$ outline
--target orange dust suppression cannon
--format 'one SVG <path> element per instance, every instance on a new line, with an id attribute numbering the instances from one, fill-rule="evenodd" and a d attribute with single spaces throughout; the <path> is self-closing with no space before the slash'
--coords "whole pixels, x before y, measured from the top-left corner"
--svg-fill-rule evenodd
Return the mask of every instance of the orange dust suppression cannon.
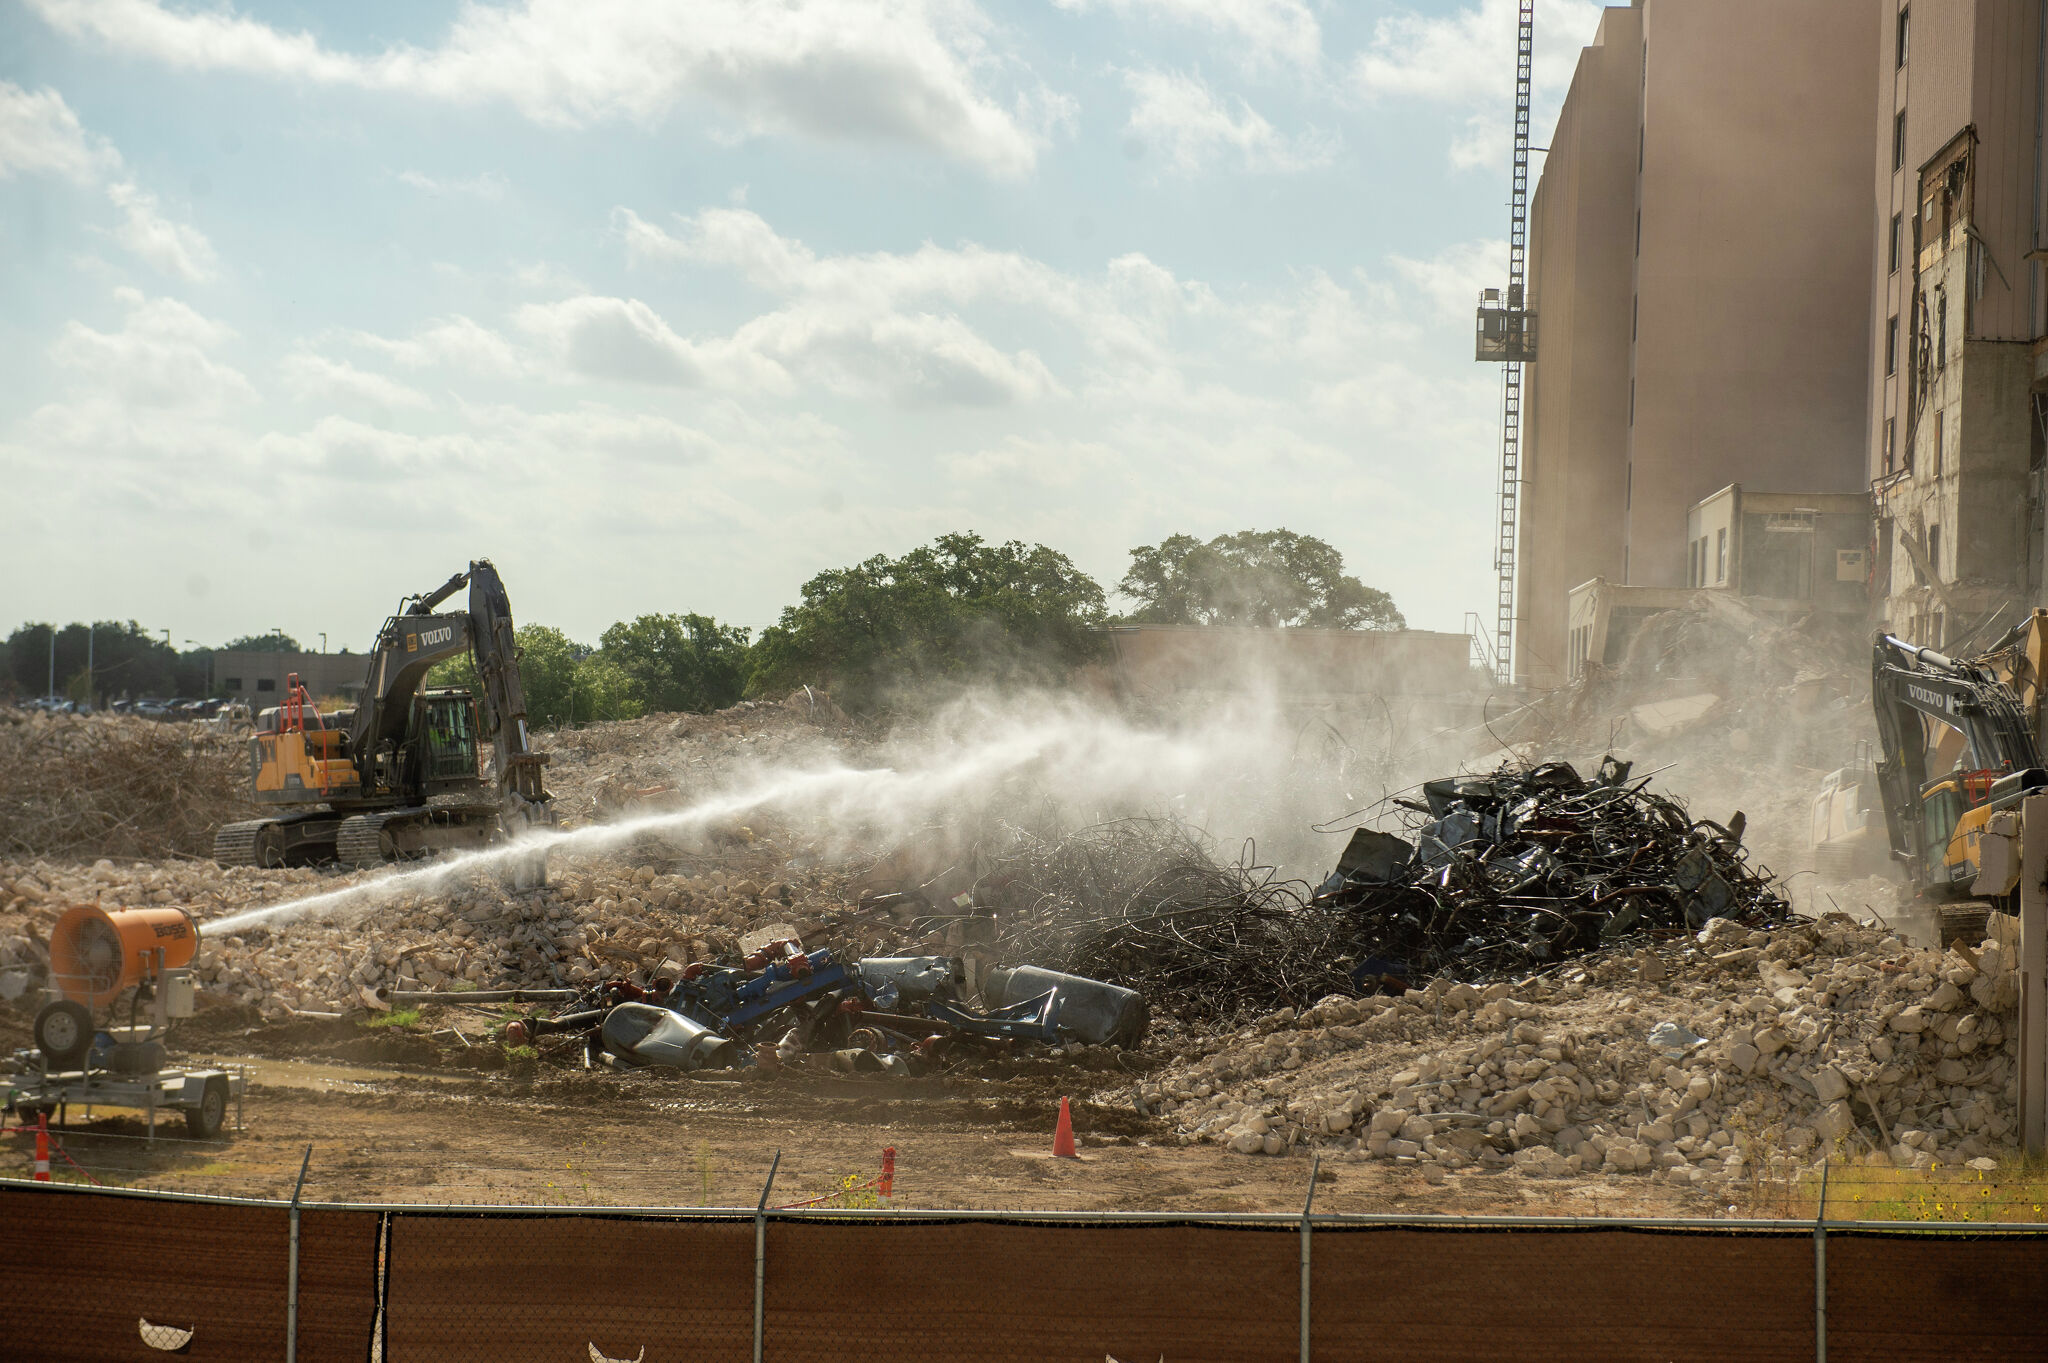
<path id="1" fill-rule="evenodd" d="M 167 1068 L 163 1038 L 174 1020 L 192 1017 L 196 1004 L 192 966 L 200 938 L 193 917 L 178 907 L 113 909 L 77 904 L 64 911 L 51 932 L 45 1000 L 33 1023 L 34 1050 L 16 1054 L 10 1103 L 23 1120 L 62 1113 L 74 1106 L 131 1108 L 146 1112 L 152 1138 L 158 1109 L 183 1111 L 191 1134 L 208 1139 L 219 1131 L 231 1100 L 238 1107 L 246 1087 L 245 1075 L 214 1069 Z"/>
<path id="2" fill-rule="evenodd" d="M 106 910 L 94 905 L 77 905 L 63 912 L 50 937 L 50 984 L 65 999 L 93 1009 L 112 1003 L 115 997 L 149 977 L 188 966 L 196 954 L 198 939 L 197 925 L 183 909 L 164 907 Z"/>

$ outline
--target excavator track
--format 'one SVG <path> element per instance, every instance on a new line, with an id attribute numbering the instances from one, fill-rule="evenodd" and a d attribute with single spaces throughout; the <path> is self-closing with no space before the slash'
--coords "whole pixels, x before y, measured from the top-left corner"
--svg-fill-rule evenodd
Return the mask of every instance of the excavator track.
<path id="1" fill-rule="evenodd" d="M 256 852 L 259 833 L 274 820 L 258 819 L 226 824 L 216 831 L 213 847 L 213 859 L 222 866 L 256 866 Z"/>
<path id="2" fill-rule="evenodd" d="M 344 865 L 362 867 L 379 866 L 396 858 L 387 850 L 383 830 L 388 823 L 413 817 L 426 812 L 416 808 L 352 815 L 342 822 L 336 838 L 336 857 Z"/>

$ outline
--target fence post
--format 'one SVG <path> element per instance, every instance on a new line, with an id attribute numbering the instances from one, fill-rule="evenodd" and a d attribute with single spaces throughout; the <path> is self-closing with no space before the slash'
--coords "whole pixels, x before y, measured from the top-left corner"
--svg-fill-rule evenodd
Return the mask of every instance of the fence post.
<path id="1" fill-rule="evenodd" d="M 1826 1317 L 1827 1280 L 1825 1219 L 1829 1176 L 1832 1160 L 1823 1164 L 1823 1177 L 1814 1231 L 1815 1247 L 1815 1339 L 1816 1363 L 1827 1363 Z"/>
<path id="2" fill-rule="evenodd" d="M 295 1363 L 298 1313 L 298 1269 L 300 1246 L 300 1201 L 312 1149 L 310 1143 L 305 1150 L 300 1171 L 289 1208 L 289 1233 L 288 1278 L 285 1363 Z"/>
<path id="3" fill-rule="evenodd" d="M 1311 1175 L 1302 1213 L 1300 1242 L 1299 1337 L 1299 1354 L 1301 1363 L 1310 1363 L 1311 1351 L 1311 1300 L 1312 1296 L 1311 1251 L 1311 1213 L 1320 1164 L 1320 1151 L 1313 1156 Z"/>
<path id="4" fill-rule="evenodd" d="M 755 1223 L 756 1235 L 754 1277 L 753 1363 L 762 1363 L 764 1338 L 765 1273 L 765 1235 L 767 1219 L 767 1204 L 779 1164 L 780 1148 L 776 1152 L 759 1198 Z"/>

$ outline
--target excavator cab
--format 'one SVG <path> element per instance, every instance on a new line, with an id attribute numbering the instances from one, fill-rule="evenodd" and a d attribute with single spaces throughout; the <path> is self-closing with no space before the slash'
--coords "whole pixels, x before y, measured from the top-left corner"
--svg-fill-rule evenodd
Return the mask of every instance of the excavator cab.
<path id="1" fill-rule="evenodd" d="M 473 786 L 481 777 L 478 717 L 475 699 L 467 689 L 437 688 L 423 692 L 419 698 L 415 729 L 422 782 L 429 795 L 453 788 Z"/>

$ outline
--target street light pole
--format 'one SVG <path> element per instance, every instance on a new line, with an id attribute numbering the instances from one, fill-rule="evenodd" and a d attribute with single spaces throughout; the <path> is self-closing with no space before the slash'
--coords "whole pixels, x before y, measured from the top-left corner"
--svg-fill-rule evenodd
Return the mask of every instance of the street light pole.
<path id="1" fill-rule="evenodd" d="M 53 623 L 50 627 L 50 640 L 48 674 L 48 684 L 46 695 L 55 696 L 55 664 L 57 633 L 56 627 Z"/>

